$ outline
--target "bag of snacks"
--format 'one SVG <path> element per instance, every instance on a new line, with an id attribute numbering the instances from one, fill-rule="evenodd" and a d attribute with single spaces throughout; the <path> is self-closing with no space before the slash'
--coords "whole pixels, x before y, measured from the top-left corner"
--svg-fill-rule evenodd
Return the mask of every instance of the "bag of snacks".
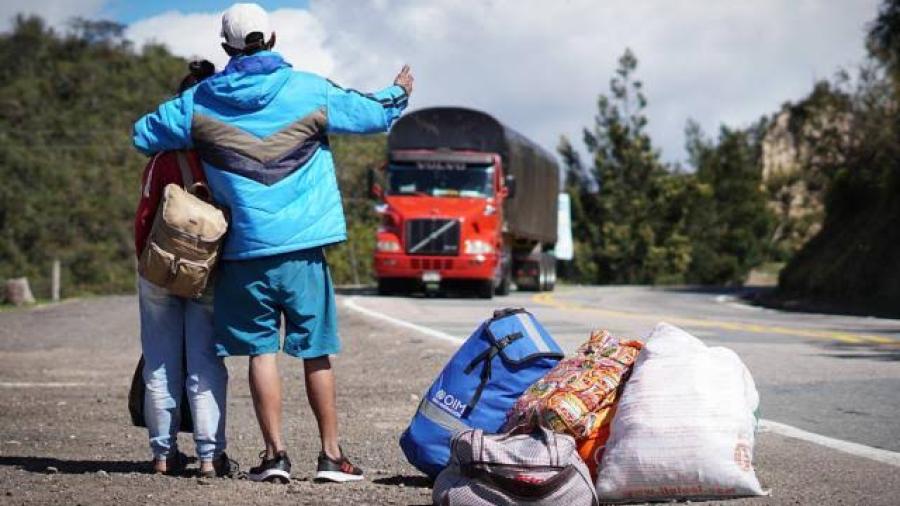
<path id="1" fill-rule="evenodd" d="M 562 360 L 545 376 L 533 385 L 519 398 L 510 412 L 505 426 L 505 430 L 528 430 L 538 426 L 573 436 L 576 440 L 579 452 L 595 478 L 605 443 L 609 436 L 609 427 L 620 391 L 642 346 L 639 341 L 621 341 L 606 331 L 594 331 L 587 342 L 580 346 L 574 356 Z"/>

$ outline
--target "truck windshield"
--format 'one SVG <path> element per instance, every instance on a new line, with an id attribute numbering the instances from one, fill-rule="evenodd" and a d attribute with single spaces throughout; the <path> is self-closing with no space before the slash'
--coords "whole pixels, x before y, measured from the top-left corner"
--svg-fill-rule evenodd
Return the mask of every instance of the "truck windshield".
<path id="1" fill-rule="evenodd" d="M 423 167 L 423 164 L 391 163 L 388 172 L 389 191 L 390 195 L 424 195 L 436 197 L 488 197 L 494 194 L 494 165 L 449 165 L 435 164 Z"/>

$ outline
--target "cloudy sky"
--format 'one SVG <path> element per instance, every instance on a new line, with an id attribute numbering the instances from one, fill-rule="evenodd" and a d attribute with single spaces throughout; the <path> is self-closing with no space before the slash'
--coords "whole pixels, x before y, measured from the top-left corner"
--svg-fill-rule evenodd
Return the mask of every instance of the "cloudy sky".
<path id="1" fill-rule="evenodd" d="M 402 63 L 412 64 L 417 87 L 410 106 L 461 105 L 483 109 L 552 150 L 562 133 L 580 140 L 581 128 L 593 121 L 598 93 L 606 93 L 619 56 L 629 46 L 639 58 L 638 77 L 644 81 L 649 103 L 650 133 L 667 161 L 683 160 L 684 126 L 689 117 L 698 120 L 707 132 L 714 133 L 721 123 L 741 127 L 777 109 L 783 102 L 804 97 L 816 80 L 831 77 L 841 67 L 852 67 L 863 60 L 865 26 L 876 14 L 879 0 L 386 0 L 260 1 L 270 11 L 280 50 L 296 68 L 318 72 L 347 86 L 373 90 L 389 84 Z M 0 30 L 17 11 L 35 12 L 61 27 L 72 16 L 114 19 L 128 24 L 128 37 L 139 44 L 157 40 L 184 57 L 203 56 L 221 65 L 227 60 L 218 45 L 220 12 L 232 2 L 155 0 L 2 0 Z"/>

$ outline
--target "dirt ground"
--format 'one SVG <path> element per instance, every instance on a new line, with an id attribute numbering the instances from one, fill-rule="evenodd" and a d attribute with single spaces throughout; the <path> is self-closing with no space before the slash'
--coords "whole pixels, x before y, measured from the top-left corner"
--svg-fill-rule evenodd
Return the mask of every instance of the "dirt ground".
<path id="1" fill-rule="evenodd" d="M 127 389 L 139 355 L 136 299 L 124 296 L 73 301 L 37 309 L 0 312 L 0 504 L 22 505 L 45 504 L 97 505 L 160 504 L 431 504 L 430 483 L 405 461 L 396 441 L 414 412 L 420 396 L 453 351 L 452 345 L 368 320 L 342 309 L 339 316 L 345 351 L 335 360 L 344 449 L 367 473 L 367 481 L 341 485 L 311 482 L 318 450 L 316 425 L 305 399 L 300 362 L 282 356 L 282 375 L 285 380 L 285 435 L 293 465 L 293 482 L 288 485 L 260 484 L 242 480 L 161 477 L 148 474 L 149 451 L 145 429 L 131 427 L 127 407 Z M 841 455 L 811 465 L 810 456 L 822 451 L 809 444 L 763 433 L 756 451 L 756 466 L 762 482 L 775 491 L 771 497 L 727 502 L 731 504 L 891 504 L 898 481 L 895 473 L 870 461 Z M 229 359 L 228 452 L 245 469 L 257 463 L 262 443 L 252 412 L 245 359 Z M 190 439 L 182 434 L 180 448 L 189 453 L 194 450 Z"/>
<path id="2" fill-rule="evenodd" d="M 446 358 L 447 349 L 430 348 L 417 336 L 400 335 L 393 329 L 379 328 L 348 314 L 340 315 L 345 351 L 336 360 L 344 451 L 368 472 L 366 482 L 340 485 L 312 483 L 318 449 L 316 424 L 306 401 L 300 362 L 284 356 L 281 362 L 285 391 L 285 434 L 293 466 L 293 481 L 289 486 L 262 484 L 241 480 L 160 477 L 147 474 L 149 453 L 145 429 L 131 427 L 127 409 L 127 390 L 139 353 L 136 303 L 131 296 L 69 302 L 37 310 L 0 312 L 0 504 L 193 504 L 430 504 L 430 484 L 405 461 L 396 441 L 417 406 L 418 398 Z M 257 464 L 262 442 L 252 412 L 245 359 L 229 359 L 228 452 L 244 469 Z M 180 435 L 180 447 L 190 454 L 194 448 L 189 436 Z"/>

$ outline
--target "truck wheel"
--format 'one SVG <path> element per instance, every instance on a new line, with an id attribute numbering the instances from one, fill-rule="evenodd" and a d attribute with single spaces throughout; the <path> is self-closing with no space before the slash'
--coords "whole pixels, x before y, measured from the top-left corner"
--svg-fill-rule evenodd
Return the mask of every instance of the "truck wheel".
<path id="1" fill-rule="evenodd" d="M 536 280 L 535 287 L 535 291 L 540 292 L 546 290 L 548 273 L 547 272 L 547 267 L 545 259 L 543 255 L 539 258 L 538 265 L 538 274 Z"/>
<path id="2" fill-rule="evenodd" d="M 484 281 L 478 282 L 477 293 L 478 297 L 484 299 L 491 299 L 494 294 L 494 283 L 492 279 Z"/>
<path id="3" fill-rule="evenodd" d="M 548 255 L 548 280 L 546 288 L 547 291 L 554 291 L 555 285 L 557 278 L 556 265 L 555 258 Z"/>
<path id="4" fill-rule="evenodd" d="M 539 265 L 540 278 L 538 291 L 552 291 L 554 288 L 556 280 L 555 265 L 555 260 L 553 256 L 546 254 L 541 254 Z"/>
<path id="5" fill-rule="evenodd" d="M 511 281 L 512 274 L 511 272 L 512 268 L 509 264 L 504 270 L 503 268 L 500 282 L 495 291 L 495 295 L 505 296 L 510 293 Z"/>
<path id="6" fill-rule="evenodd" d="M 495 295 L 504 296 L 508 295 L 510 292 L 510 287 L 511 283 L 509 275 L 504 275 L 500 283 L 496 288 Z"/>

